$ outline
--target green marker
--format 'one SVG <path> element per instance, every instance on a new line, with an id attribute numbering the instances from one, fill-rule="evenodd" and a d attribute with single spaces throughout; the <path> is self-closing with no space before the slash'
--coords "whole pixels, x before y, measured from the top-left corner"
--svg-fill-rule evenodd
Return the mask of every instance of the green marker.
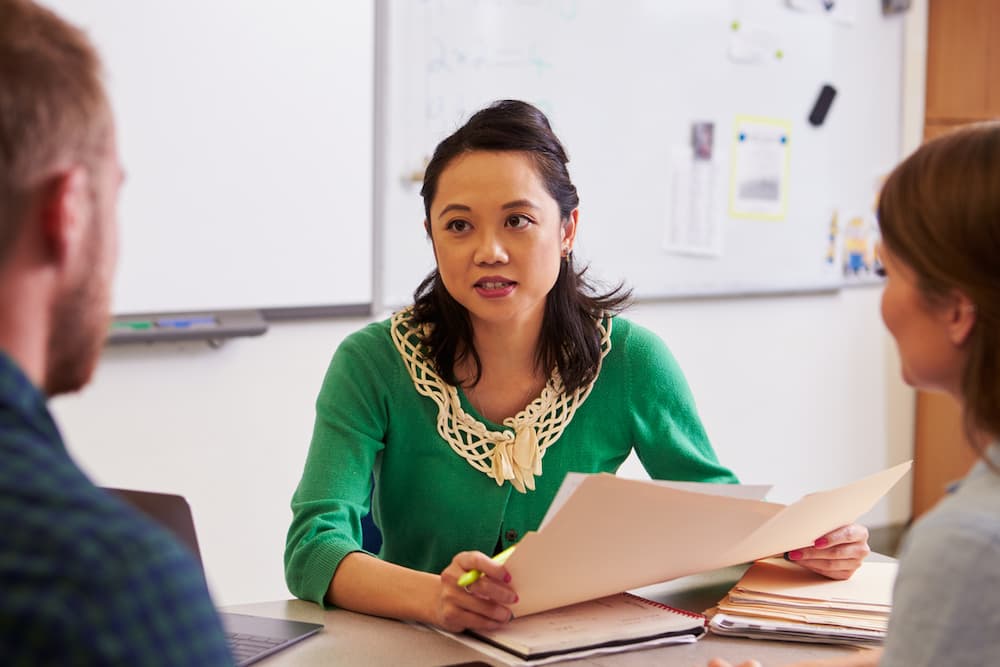
<path id="1" fill-rule="evenodd" d="M 123 321 L 119 322 L 113 322 L 111 326 L 112 330 L 148 330 L 153 328 L 153 323 L 150 321 Z"/>

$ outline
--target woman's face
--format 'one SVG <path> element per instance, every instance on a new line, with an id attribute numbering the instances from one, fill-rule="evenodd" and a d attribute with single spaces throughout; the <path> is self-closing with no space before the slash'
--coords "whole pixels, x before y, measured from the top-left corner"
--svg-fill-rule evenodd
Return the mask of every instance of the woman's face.
<path id="1" fill-rule="evenodd" d="M 546 189 L 530 157 L 522 152 L 474 151 L 457 156 L 441 173 L 427 224 L 432 238 L 439 274 L 450 295 L 468 310 L 473 324 L 539 325 L 543 316 L 546 297 L 557 279 L 563 254 L 571 248 L 576 229 L 577 211 L 573 211 L 565 224 L 560 218 L 558 204 Z"/>
<path id="2" fill-rule="evenodd" d="M 916 388 L 948 392 L 959 399 L 960 376 L 964 364 L 965 354 L 962 344 L 969 331 L 962 327 L 960 319 L 968 316 L 960 303 L 931 304 L 918 288 L 917 277 L 911 268 L 898 259 L 882 245 L 880 255 L 886 276 L 881 303 L 882 319 L 895 340 L 900 358 L 903 378 L 906 383 Z"/>

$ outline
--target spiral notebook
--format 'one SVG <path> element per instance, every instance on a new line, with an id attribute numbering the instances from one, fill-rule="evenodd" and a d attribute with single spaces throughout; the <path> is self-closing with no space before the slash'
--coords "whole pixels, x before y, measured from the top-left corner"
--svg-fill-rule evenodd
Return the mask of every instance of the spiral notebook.
<path id="1" fill-rule="evenodd" d="M 674 608 L 630 593 L 625 592 L 519 618 L 494 631 L 467 632 L 479 640 L 530 662 L 577 652 L 598 653 L 625 650 L 630 646 L 637 648 L 644 644 L 685 643 L 694 641 L 705 633 L 706 619 L 703 615 Z"/>

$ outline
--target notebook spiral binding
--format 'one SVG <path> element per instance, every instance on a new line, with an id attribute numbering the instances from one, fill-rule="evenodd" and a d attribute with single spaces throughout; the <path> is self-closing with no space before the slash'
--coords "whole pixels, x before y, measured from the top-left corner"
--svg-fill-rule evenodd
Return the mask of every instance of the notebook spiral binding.
<path id="1" fill-rule="evenodd" d="M 643 603 L 674 612 L 689 617 L 698 619 L 707 620 L 703 614 L 680 609 L 627 592 L 622 593 L 628 597 L 639 601 Z"/>

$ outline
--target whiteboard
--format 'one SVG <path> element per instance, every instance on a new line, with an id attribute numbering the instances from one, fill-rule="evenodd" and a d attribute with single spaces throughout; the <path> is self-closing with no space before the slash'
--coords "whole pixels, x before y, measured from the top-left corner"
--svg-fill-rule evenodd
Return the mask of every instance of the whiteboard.
<path id="1" fill-rule="evenodd" d="M 117 122 L 120 151 L 127 176 L 120 202 L 121 253 L 113 300 L 114 313 L 244 309 L 290 309 L 372 303 L 372 255 L 374 0 L 209 0 L 47 0 L 49 6 L 86 29 L 102 54 Z"/>
<path id="2" fill-rule="evenodd" d="M 570 172 L 581 198 L 576 257 L 591 265 L 591 275 L 607 283 L 626 282 L 642 298 L 832 289 L 841 282 L 836 268 L 827 259 L 834 201 L 847 174 L 833 175 L 831 167 L 850 146 L 850 164 L 864 164 L 866 148 L 854 129 L 830 122 L 815 128 L 806 119 L 823 83 L 852 87 L 838 78 L 837 59 L 869 57 L 901 63 L 900 25 L 891 27 L 895 39 L 884 41 L 883 32 L 838 25 L 829 16 L 790 10 L 784 1 L 677 0 L 669 2 L 634 0 L 477 0 L 384 0 L 379 6 L 382 116 L 376 181 L 383 231 L 378 243 L 382 299 L 388 307 L 408 302 L 417 283 L 433 266 L 432 250 L 422 228 L 423 209 L 419 194 L 421 168 L 436 144 L 478 109 L 499 98 L 522 98 L 545 111 L 570 154 Z M 786 122 L 790 136 L 784 214 L 779 220 L 738 217 L 730 208 L 736 119 L 745 115 Z M 668 234 L 680 216 L 683 166 L 690 163 L 692 122 L 713 122 L 715 138 L 705 208 L 699 215 L 718 231 L 714 252 L 698 254 L 667 249 Z M 894 124 L 899 102 L 879 107 L 869 95 L 833 101 L 831 119 L 851 105 Z M 851 31 L 852 48 L 861 53 L 834 53 L 842 31 Z M 871 87 L 864 71 L 848 73 Z M 747 63 L 748 52 L 765 55 Z M 857 21 L 873 20 L 866 11 Z"/>

